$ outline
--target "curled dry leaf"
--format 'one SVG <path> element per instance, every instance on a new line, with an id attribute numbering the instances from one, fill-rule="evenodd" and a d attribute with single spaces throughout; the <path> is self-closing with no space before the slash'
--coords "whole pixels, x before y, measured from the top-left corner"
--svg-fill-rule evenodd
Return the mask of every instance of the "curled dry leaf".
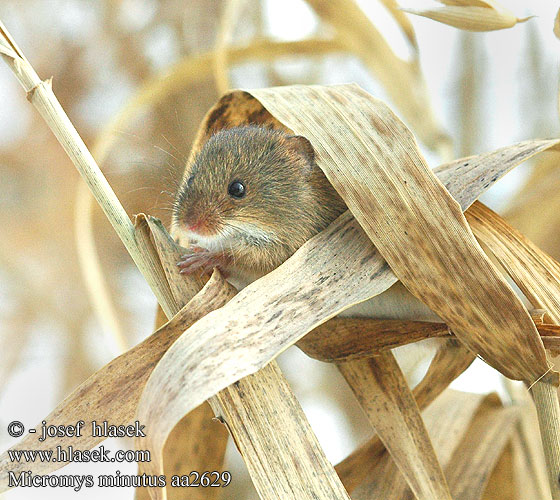
<path id="1" fill-rule="evenodd" d="M 452 281 L 457 288 L 451 300 L 457 309 L 450 311 L 438 299 L 443 290 L 436 290 L 427 296 L 423 287 L 420 293 L 461 338 L 505 373 L 517 378 L 536 379 L 548 369 L 543 346 L 531 319 L 513 292 L 480 250 L 458 208 L 443 187 L 433 179 L 418 152 L 412 135 L 385 106 L 354 85 L 331 87 L 286 87 L 252 92 L 265 106 L 247 92 L 236 91 L 224 96 L 208 114 L 197 136 L 193 150 L 193 155 L 210 135 L 221 128 L 251 123 L 290 129 L 309 138 L 318 154 L 318 162 L 358 215 L 361 196 L 368 199 L 368 216 L 361 216 L 359 221 L 367 227 L 369 217 L 387 222 L 387 207 L 397 222 L 403 209 L 399 197 L 407 198 L 427 218 L 421 223 L 410 221 L 404 231 L 415 233 L 421 227 L 437 227 L 437 238 L 448 256 L 458 254 L 463 261 Z M 347 212 L 322 233 L 313 238 L 280 267 L 243 290 L 223 308 L 206 316 L 175 343 L 156 368 L 143 395 L 137 415 L 150 426 L 148 440 L 153 459 L 148 466 L 151 474 L 161 472 L 161 451 L 170 431 L 181 417 L 207 398 L 239 379 L 255 372 L 313 328 L 353 305 L 379 293 L 395 282 L 394 276 L 356 222 Z M 468 205 L 503 173 L 517 163 L 519 150 L 536 152 L 556 145 L 557 141 L 538 141 L 531 144 L 515 145 L 510 152 L 500 152 L 501 165 L 491 153 L 489 165 L 497 169 L 489 174 L 487 165 L 473 161 L 477 168 L 468 168 L 463 180 L 470 194 L 464 198 Z M 387 177 L 394 188 L 387 190 L 383 183 L 368 186 L 376 195 L 358 190 L 367 185 L 365 177 L 374 174 L 365 166 L 379 161 L 379 154 L 390 165 L 399 165 L 398 172 L 389 172 L 377 164 L 373 172 Z M 444 267 L 440 279 L 433 279 L 432 257 L 426 255 L 416 257 L 427 276 L 409 276 L 408 287 L 415 281 L 435 285 L 450 281 L 449 270 Z M 385 238 L 384 251 L 389 255 L 402 244 L 405 249 L 410 243 L 398 243 L 402 236 L 394 226 Z M 364 175 L 350 181 L 335 180 L 337 168 L 351 169 L 360 164 Z M 436 225 L 431 210 L 436 206 L 448 215 Z M 472 296 L 483 293 L 480 303 L 456 307 Z M 412 168 L 414 176 L 398 179 L 407 169 L 403 165 Z M 413 200 L 430 192 L 437 200 Z M 373 205 L 384 215 L 371 217 Z M 464 269 L 477 270 L 472 276 L 464 276 Z M 442 171 L 461 170 L 457 164 Z"/>
<path id="2" fill-rule="evenodd" d="M 319 444 L 300 406 L 274 360 L 257 373 L 240 380 L 208 400 L 214 412 L 228 428 L 240 453 L 244 459 L 254 485 L 261 499 L 312 500 L 319 496 L 325 499 L 339 500 L 349 498 L 343 486 Z M 178 304 L 169 304 L 175 309 L 202 284 L 195 278 L 181 275 L 176 263 L 182 250 L 176 246 L 159 221 L 151 217 L 144 219 L 147 224 L 139 224 L 137 238 L 145 238 L 149 226 L 162 269 L 173 296 Z M 215 462 L 223 457 L 219 434 L 213 437 L 214 444 L 213 449 L 201 440 L 205 436 L 201 434 L 191 437 L 187 451 L 196 449 L 197 445 L 204 445 L 206 463 Z M 178 426 L 188 426 L 191 430 L 197 425 L 205 425 L 199 419 L 205 417 L 198 406 L 199 411 L 189 412 L 173 430 L 172 435 L 176 435 Z M 165 499 L 183 495 L 180 489 L 169 486 L 157 492 Z M 169 438 L 164 449 L 164 460 L 169 457 Z M 198 488 L 193 497 L 200 495 L 208 497 L 204 489 Z M 193 463 L 192 458 L 200 461 L 202 454 L 198 453 L 196 457 L 183 457 Z M 144 473 L 144 461 L 139 466 L 139 473 Z M 151 248 L 151 241 L 146 240 L 144 246 Z M 233 286 L 224 284 L 233 294 Z M 274 433 L 269 432 L 271 427 L 275 429 Z M 211 470 L 205 467 L 199 470 Z"/>
<path id="3" fill-rule="evenodd" d="M 560 39 L 560 8 L 559 11 L 557 13 L 555 18 L 553 31 L 556 37 Z"/>
<path id="4" fill-rule="evenodd" d="M 475 234 L 492 252 L 509 275 L 535 308 L 545 309 L 546 313 L 545 318 L 550 318 L 554 324 L 560 324 L 560 264 L 512 227 L 500 216 L 481 203 L 475 202 L 465 215 Z"/>
<path id="5" fill-rule="evenodd" d="M 527 21 L 530 17 L 519 19 L 512 13 L 502 7 L 495 2 L 474 0 L 438 0 L 445 6 L 421 9 L 411 8 L 403 8 L 402 10 L 411 14 L 422 16 L 463 30 L 480 32 L 483 31 L 491 31 L 509 28 L 513 27 L 518 23 Z"/>
<path id="6" fill-rule="evenodd" d="M 193 471 L 213 470 L 218 471 L 222 470 L 228 437 L 227 429 L 214 418 L 214 414 L 208 403 L 204 403 L 184 417 L 173 430 L 164 448 L 164 472 L 166 477 L 189 475 Z M 191 488 L 188 500 L 214 500 L 220 497 L 220 488 Z M 184 500 L 184 491 L 180 488 L 169 487 L 167 491 L 168 500 Z M 168 320 L 161 307 L 157 307 L 157 312 L 155 330 L 161 329 Z M 150 500 L 149 493 L 146 488 L 138 487 L 135 491 L 135 500 Z M 139 474 L 141 474 L 141 468 L 139 464 Z"/>
<path id="7" fill-rule="evenodd" d="M 345 201 L 354 216 L 406 287 L 447 323 L 457 336 L 490 364 L 510 378 L 534 381 L 548 371 L 548 365 L 543 345 L 532 321 L 519 299 L 480 248 L 463 217 L 459 206 L 427 166 L 411 133 L 387 106 L 355 85 L 330 87 L 289 87 L 251 91 L 274 116 L 291 129 L 309 139 L 317 154 L 317 163 Z"/>

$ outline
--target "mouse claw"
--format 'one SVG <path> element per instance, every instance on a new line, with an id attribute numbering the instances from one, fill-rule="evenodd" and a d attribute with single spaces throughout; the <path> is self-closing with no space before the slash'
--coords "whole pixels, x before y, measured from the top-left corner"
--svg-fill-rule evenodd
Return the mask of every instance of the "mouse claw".
<path id="1" fill-rule="evenodd" d="M 211 272 L 213 268 L 218 267 L 221 271 L 227 265 L 228 259 L 223 253 L 215 253 L 198 248 L 193 253 L 187 254 L 180 257 L 181 260 L 176 264 L 180 269 L 180 274 L 192 274 L 196 272 Z"/>

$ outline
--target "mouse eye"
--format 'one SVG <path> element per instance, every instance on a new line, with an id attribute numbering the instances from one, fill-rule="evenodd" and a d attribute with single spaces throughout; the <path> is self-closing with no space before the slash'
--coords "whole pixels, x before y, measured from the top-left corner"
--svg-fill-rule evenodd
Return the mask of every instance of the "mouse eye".
<path id="1" fill-rule="evenodd" d="M 187 180 L 186 184 L 187 188 L 190 188 L 194 179 L 194 174 L 190 176 Z"/>
<path id="2" fill-rule="evenodd" d="M 233 197 L 236 198 L 243 198 L 247 192 L 243 183 L 239 181 L 234 181 L 232 182 L 231 182 L 228 188 L 228 194 Z"/>

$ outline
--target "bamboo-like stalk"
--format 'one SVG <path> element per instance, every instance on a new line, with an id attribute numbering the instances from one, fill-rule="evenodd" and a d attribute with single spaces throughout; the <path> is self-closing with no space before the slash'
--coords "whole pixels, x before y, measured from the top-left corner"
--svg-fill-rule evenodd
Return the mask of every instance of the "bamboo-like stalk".
<path id="1" fill-rule="evenodd" d="M 518 494 L 519 498 L 530 500 L 551 500 L 551 496 L 544 452 L 541 447 L 542 443 L 540 437 L 538 417 L 530 394 L 525 385 L 518 385 L 505 378 L 504 383 L 507 392 L 513 404 L 525 408 L 517 425 L 517 432 L 512 442 L 515 452 L 517 462 L 516 469 L 523 468 L 521 482 L 524 484 L 518 484 L 519 489 Z"/>

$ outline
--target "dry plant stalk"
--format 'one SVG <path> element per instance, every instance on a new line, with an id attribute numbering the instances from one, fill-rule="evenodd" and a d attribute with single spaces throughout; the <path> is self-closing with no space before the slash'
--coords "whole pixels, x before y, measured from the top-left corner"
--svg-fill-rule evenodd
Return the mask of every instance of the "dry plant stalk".
<path id="1" fill-rule="evenodd" d="M 0 54 L 13 72 L 26 92 L 29 100 L 37 109 L 47 123 L 89 187 L 130 254 L 137 266 L 145 277 L 158 299 L 163 301 L 161 286 L 155 279 L 154 270 L 150 268 L 134 239 L 134 228 L 128 216 L 79 135 L 68 118 L 52 91 L 50 80 L 42 81 L 17 46 L 2 23 L 0 21 Z"/>
<path id="2" fill-rule="evenodd" d="M 244 0 L 227 0 L 221 17 L 219 30 L 216 39 L 213 69 L 216 88 L 220 95 L 228 91 L 231 87 L 229 75 L 228 52 L 236 25 L 239 19 L 242 9 L 247 2 Z"/>
<path id="3" fill-rule="evenodd" d="M 418 50 L 418 46 L 415 32 L 412 24 L 402 8 L 401 9 L 395 0 L 380 0 L 385 7 L 390 13 L 398 24 L 403 32 L 407 38 L 410 44 L 416 52 Z"/>
<path id="4" fill-rule="evenodd" d="M 519 476 L 517 482 L 519 498 L 530 500 L 549 500 L 551 496 L 546 469 L 545 459 L 540 440 L 536 441 L 534 437 L 538 432 L 538 419 L 530 393 L 522 386 L 517 386 L 506 380 L 506 387 L 513 403 L 523 409 L 517 429 L 512 441 L 515 452 L 516 470 Z"/>
<path id="5" fill-rule="evenodd" d="M 403 474 L 418 500 L 443 499 L 451 500 L 449 489 L 421 417 L 417 404 L 392 352 L 385 352 L 369 359 L 356 360 L 340 364 L 338 366 L 360 403 L 373 427 Z"/>

